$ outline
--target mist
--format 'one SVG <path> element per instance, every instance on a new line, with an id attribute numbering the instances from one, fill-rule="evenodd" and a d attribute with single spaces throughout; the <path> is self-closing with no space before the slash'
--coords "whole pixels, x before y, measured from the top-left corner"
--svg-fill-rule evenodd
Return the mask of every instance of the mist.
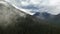
<path id="1" fill-rule="evenodd" d="M 50 24 L 53 22 L 49 22 L 45 20 L 37 19 L 36 17 L 26 13 L 23 11 L 16 8 L 9 3 L 3 0 L 1 0 L 0 3 L 0 34 L 60 34 L 60 26 L 52 25 L 56 23 Z M 27 12 L 27 11 L 26 10 L 26 12 Z M 58 19 L 59 19 L 59 18 L 58 17 Z"/>
<path id="2" fill-rule="evenodd" d="M 49 13 L 53 15 L 56 15 L 60 13 L 60 0 L 10 0 L 12 1 L 8 0 L 4 0 L 7 2 L 14 5 L 14 6 L 19 7 L 16 9 L 20 8 L 21 10 L 21 8 L 27 11 L 28 12 L 30 12 L 27 14 L 31 13 L 30 15 L 32 14 L 33 15 L 32 13 L 40 12 L 45 12 Z M 33 8 L 30 8 L 31 7 Z M 37 9 L 36 10 L 36 8 L 37 8 Z"/>

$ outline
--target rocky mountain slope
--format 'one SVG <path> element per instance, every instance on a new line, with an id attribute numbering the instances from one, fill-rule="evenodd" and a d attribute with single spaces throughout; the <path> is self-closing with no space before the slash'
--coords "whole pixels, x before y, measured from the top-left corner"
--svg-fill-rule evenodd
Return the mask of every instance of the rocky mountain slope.
<path id="1" fill-rule="evenodd" d="M 35 17 L 39 15 L 39 13 L 37 13 L 37 15 L 32 16 L 21 11 L 21 10 L 19 10 L 4 1 L 2 1 L 0 2 L 0 34 L 60 34 L 60 27 L 53 25 L 55 23 L 51 24 L 51 22 L 49 22 L 44 19 L 43 21 L 42 19 L 39 19 L 42 16 L 43 18 L 50 18 L 50 14 L 47 13 L 43 13 L 41 16 L 39 16 L 39 18 Z M 60 19 L 57 16 L 56 19 Z M 58 16 L 58 15 L 57 15 Z M 54 19 L 55 19 L 55 18 Z"/>

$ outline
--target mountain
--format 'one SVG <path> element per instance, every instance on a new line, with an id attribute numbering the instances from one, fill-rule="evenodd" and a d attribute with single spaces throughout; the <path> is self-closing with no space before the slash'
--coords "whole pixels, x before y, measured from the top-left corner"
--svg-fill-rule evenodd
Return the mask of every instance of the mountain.
<path id="1" fill-rule="evenodd" d="M 28 15 L 25 13 L 23 11 L 16 9 L 16 8 L 3 1 L 2 1 L 3 3 L 0 2 L 0 34 L 41 34 L 42 33 L 43 34 L 46 34 L 42 32 L 47 32 L 47 34 L 49 29 L 47 29 L 48 26 L 47 25 L 43 23 L 44 21 L 40 20 L 41 22 L 38 21 L 38 19 L 35 18 L 34 16 Z M 42 24 L 44 24 L 44 25 L 42 25 Z M 46 31 L 44 31 L 45 29 Z M 42 24 L 39 23 L 42 23 Z M 44 29 L 43 26 L 44 26 Z M 41 32 L 41 31 L 43 31 Z M 45 26 L 44 25 L 45 25 Z M 45 27 L 46 26 L 46 27 Z"/>
<path id="2" fill-rule="evenodd" d="M 54 15 L 54 19 L 53 17 L 49 22 L 52 22 L 50 23 L 56 25 L 60 26 L 60 14 L 56 15 Z"/>
<path id="3" fill-rule="evenodd" d="M 8 4 L 9 3 L 3 2 L 3 3 L 0 2 L 0 34 L 60 34 L 60 27 L 56 27 L 56 26 L 51 26 L 56 23 L 51 24 L 51 22 L 49 20 L 50 20 L 50 17 L 52 17 L 53 15 L 50 15 L 49 13 L 45 13 L 45 12 L 44 13 L 40 13 L 38 12 L 35 15 L 32 16 L 32 15 L 26 14 L 26 13 L 24 13 L 23 11 L 17 9 L 16 8 Z M 59 19 L 60 16 L 59 15 L 55 16 L 55 18 L 53 18 L 53 19 L 58 18 Z M 46 19 L 48 19 L 49 18 L 49 20 L 48 20 L 49 22 L 46 21 Z M 6 3 L 6 4 L 5 3 Z M 57 17 L 58 16 L 58 17 Z M 44 19 L 43 18 L 44 18 Z M 51 18 L 52 19 L 52 18 Z M 53 21 L 53 20 L 52 21 Z M 47 24 L 48 23 L 48 24 Z"/>
<path id="4" fill-rule="evenodd" d="M 37 17 L 38 19 L 49 20 L 51 17 L 52 19 L 54 15 L 49 14 L 51 13 L 43 12 L 38 13 L 40 12 L 36 12 L 33 16 Z"/>
<path id="5" fill-rule="evenodd" d="M 52 15 L 46 12 L 41 13 L 37 12 L 32 16 L 35 16 L 38 20 L 39 22 L 39 20 L 42 21 L 40 20 L 46 21 L 50 24 L 57 26 L 60 26 L 60 14 L 56 15 Z"/>

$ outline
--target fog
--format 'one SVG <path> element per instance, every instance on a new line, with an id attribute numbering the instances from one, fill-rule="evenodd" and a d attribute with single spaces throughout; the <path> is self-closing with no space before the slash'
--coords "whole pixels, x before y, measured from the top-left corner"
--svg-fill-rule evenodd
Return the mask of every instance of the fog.
<path id="1" fill-rule="evenodd" d="M 1 0 L 0 3 L 0 34 L 60 34 L 60 27 L 52 24 L 54 24 L 55 23 L 51 24 L 52 23 L 44 20 L 40 20 L 38 19 L 34 16 L 28 14 L 23 11 L 20 10 L 15 8 L 15 7 L 11 5 L 5 1 L 3 0 L 4 1 Z"/>
<path id="2" fill-rule="evenodd" d="M 19 7 L 16 9 L 20 8 L 19 9 L 23 8 L 22 9 L 26 10 L 26 12 L 30 12 L 28 14 L 30 13 L 31 16 L 31 14 L 34 15 L 31 13 L 41 12 L 45 12 L 49 13 L 53 15 L 56 15 L 60 13 L 60 0 L 4 0 L 7 2 L 14 5 L 14 6 Z M 32 8 L 31 9 L 31 7 L 32 7 Z"/>

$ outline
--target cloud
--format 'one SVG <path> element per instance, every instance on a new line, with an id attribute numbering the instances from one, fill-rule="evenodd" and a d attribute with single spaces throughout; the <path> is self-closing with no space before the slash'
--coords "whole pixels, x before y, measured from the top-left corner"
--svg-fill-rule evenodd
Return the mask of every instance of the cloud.
<path id="1" fill-rule="evenodd" d="M 33 11 L 33 13 L 40 12 L 46 12 L 50 13 L 54 15 L 56 15 L 60 13 L 60 0 L 6 0 L 7 2 L 15 5 L 16 7 L 21 8 L 27 11 L 28 13 L 28 9 L 29 10 L 31 14 Z"/>

